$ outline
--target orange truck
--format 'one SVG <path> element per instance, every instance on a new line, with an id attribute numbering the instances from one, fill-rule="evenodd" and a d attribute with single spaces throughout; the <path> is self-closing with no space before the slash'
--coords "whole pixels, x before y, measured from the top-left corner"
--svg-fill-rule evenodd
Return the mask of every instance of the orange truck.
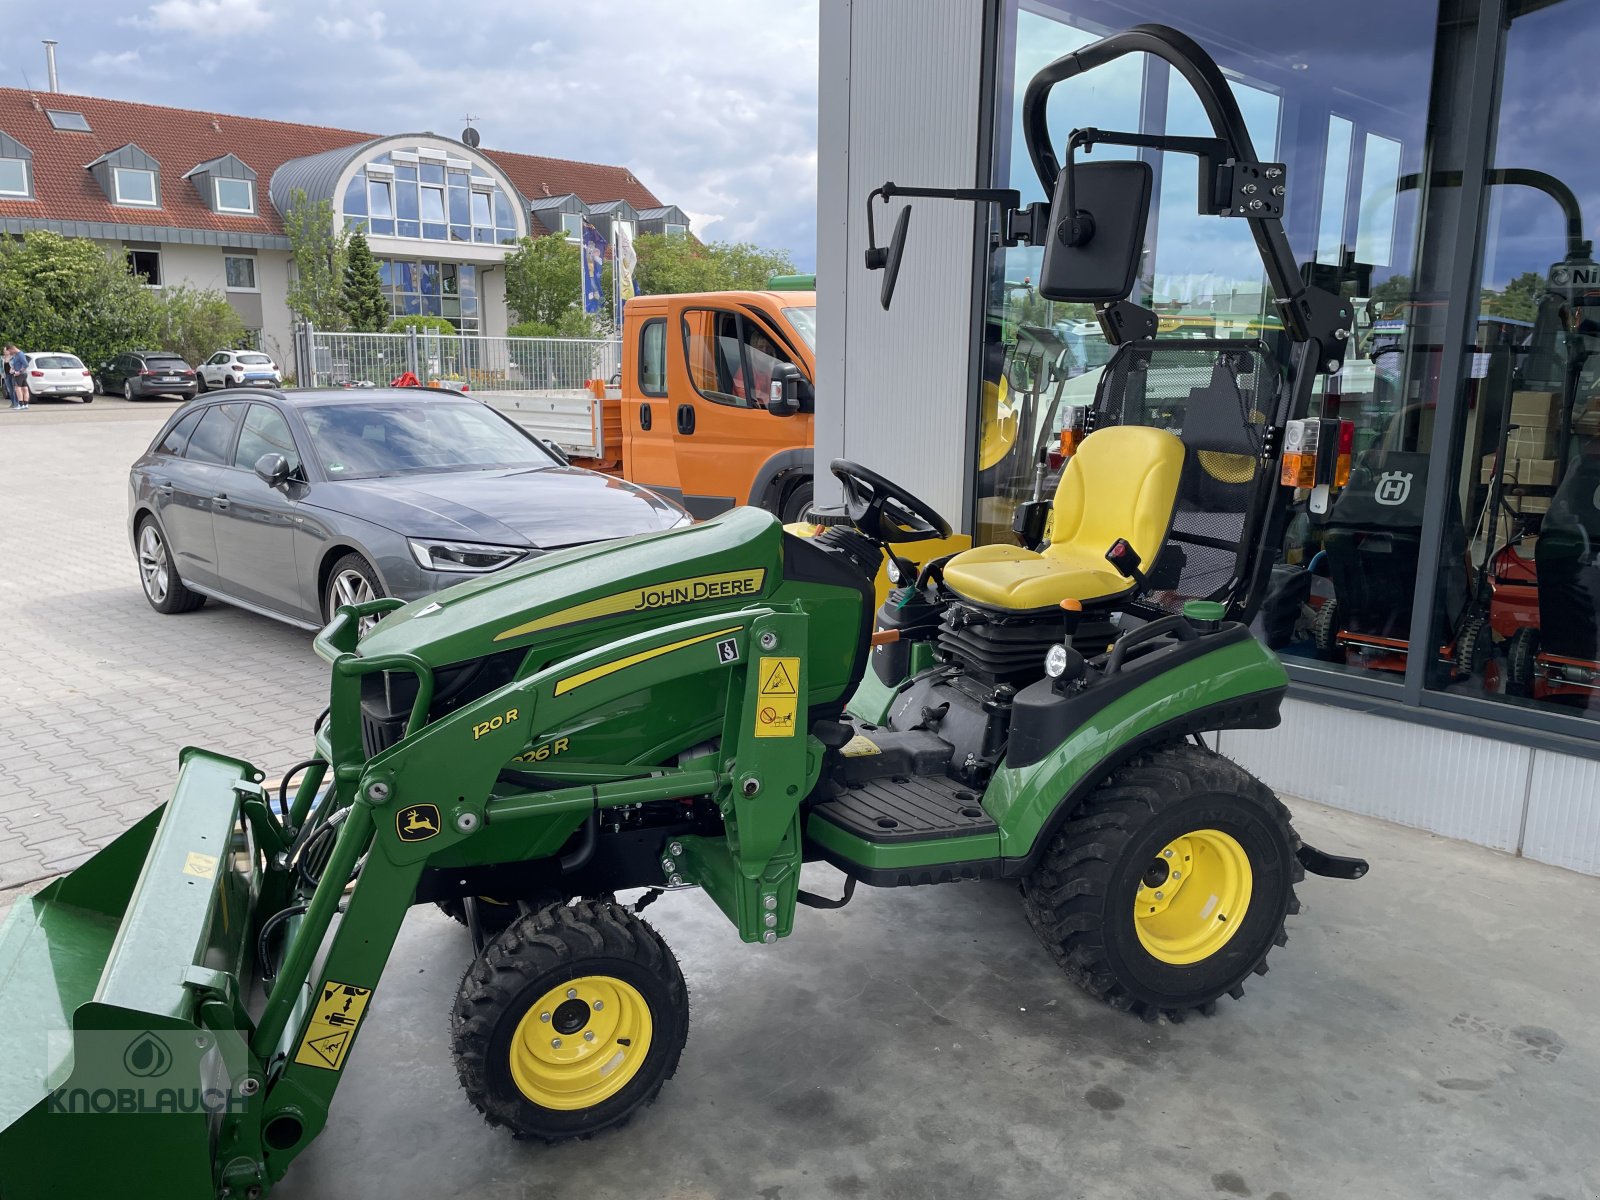
<path id="1" fill-rule="evenodd" d="M 801 519 L 812 501 L 815 356 L 815 296 L 813 276 L 774 277 L 768 290 L 640 296 L 626 301 L 619 386 L 592 379 L 586 388 L 519 394 L 483 393 L 483 399 L 562 452 L 572 463 L 623 477 L 678 499 L 699 519 L 745 503 L 764 507 L 788 523 Z M 774 380 L 784 380 L 777 403 L 772 400 Z"/>
<path id="2" fill-rule="evenodd" d="M 764 507 L 787 522 L 801 519 L 813 497 L 813 468 L 815 291 L 788 291 L 741 291 L 644 296 L 630 299 L 625 306 L 621 384 L 622 473 L 628 479 L 679 499 L 696 517 L 705 518 L 742 503 Z M 798 371 L 797 406 L 770 405 L 774 378 Z"/>

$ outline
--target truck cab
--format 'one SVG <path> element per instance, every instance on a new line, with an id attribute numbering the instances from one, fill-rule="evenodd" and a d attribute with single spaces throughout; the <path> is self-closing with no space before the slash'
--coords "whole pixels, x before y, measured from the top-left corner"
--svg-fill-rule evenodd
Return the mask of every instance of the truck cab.
<path id="1" fill-rule="evenodd" d="M 623 474 L 628 479 L 677 498 L 698 518 L 707 518 L 739 504 L 760 505 L 787 521 L 800 520 L 813 495 L 813 422 L 815 291 L 719 291 L 715 292 L 644 296 L 628 300 L 624 312 L 621 387 Z M 798 412 L 785 405 L 769 411 L 774 374 L 787 364 L 800 373 Z"/>

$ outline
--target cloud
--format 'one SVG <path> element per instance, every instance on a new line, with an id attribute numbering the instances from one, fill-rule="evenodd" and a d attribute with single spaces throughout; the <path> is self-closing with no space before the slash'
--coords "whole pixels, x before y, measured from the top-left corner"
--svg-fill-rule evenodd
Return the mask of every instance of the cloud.
<path id="1" fill-rule="evenodd" d="M 89 60 L 89 68 L 96 73 L 122 74 L 142 65 L 142 57 L 138 51 L 130 49 L 115 53 L 104 51 L 97 52 Z"/>
<path id="2" fill-rule="evenodd" d="M 117 27 L 127 0 L 72 0 L 81 17 L 61 47 L 62 72 L 86 90 L 122 98 L 383 133 L 429 130 L 455 136 L 471 112 L 487 147 L 625 166 L 661 199 L 696 215 L 694 231 L 716 240 L 746 240 L 792 251 L 803 270 L 815 263 L 817 0 L 586 0 L 581 4 L 530 4 L 523 0 L 479 0 L 464 8 L 442 10 L 434 0 L 143 0 L 138 16 Z M 197 64 L 160 81 L 94 58 L 131 50 Z M 12 28 L 44 27 L 61 0 L 7 0 Z"/>
<path id="3" fill-rule="evenodd" d="M 262 8 L 262 0 L 162 0 L 149 8 L 149 16 L 144 22 L 156 28 L 213 36 L 222 36 L 263 29 L 273 20 L 273 14 Z"/>

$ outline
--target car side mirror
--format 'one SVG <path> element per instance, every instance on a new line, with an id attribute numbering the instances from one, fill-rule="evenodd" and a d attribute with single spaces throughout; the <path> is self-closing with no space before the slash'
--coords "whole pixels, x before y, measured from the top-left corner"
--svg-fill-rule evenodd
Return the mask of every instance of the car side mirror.
<path id="1" fill-rule="evenodd" d="M 782 417 L 789 417 L 814 410 L 814 387 L 793 364 L 775 364 L 772 376 L 770 394 L 767 407 L 770 414 Z"/>
<path id="2" fill-rule="evenodd" d="M 570 465 L 570 459 L 563 449 L 553 441 L 543 438 L 539 439 L 541 445 L 559 461 L 563 465 Z"/>
<path id="3" fill-rule="evenodd" d="M 281 453 L 269 452 L 259 457 L 254 466 L 254 470 L 257 476 L 270 487 L 278 487 L 288 480 L 291 470 L 288 460 Z"/>

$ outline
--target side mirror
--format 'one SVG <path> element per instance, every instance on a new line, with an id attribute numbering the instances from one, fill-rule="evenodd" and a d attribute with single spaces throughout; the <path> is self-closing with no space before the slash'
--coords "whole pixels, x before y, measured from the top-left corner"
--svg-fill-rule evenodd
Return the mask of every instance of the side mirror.
<path id="1" fill-rule="evenodd" d="M 539 443 L 563 465 L 570 465 L 570 459 L 563 449 L 553 441 L 541 438 Z"/>
<path id="2" fill-rule="evenodd" d="M 886 312 L 890 307 L 900 268 L 907 235 L 911 210 L 909 205 L 902 209 L 897 219 L 886 254 L 885 273 L 880 292 L 880 305 Z"/>
<path id="3" fill-rule="evenodd" d="M 767 407 L 770 414 L 782 417 L 790 417 L 802 412 L 812 411 L 814 407 L 814 387 L 793 364 L 776 364 L 773 370 L 770 394 Z"/>
<path id="4" fill-rule="evenodd" d="M 280 453 L 270 452 L 259 457 L 254 466 L 254 470 L 257 476 L 270 487 L 278 487 L 288 480 L 291 470 L 288 460 Z"/>
<path id="5" fill-rule="evenodd" d="M 1053 225 L 1046 243 L 1038 281 L 1039 296 L 1049 300 L 1094 302 L 1125 299 L 1132 291 L 1141 261 L 1153 182 L 1151 168 L 1146 162 L 1117 160 L 1074 164 L 1071 160 L 1058 176 L 1051 210 Z"/>

